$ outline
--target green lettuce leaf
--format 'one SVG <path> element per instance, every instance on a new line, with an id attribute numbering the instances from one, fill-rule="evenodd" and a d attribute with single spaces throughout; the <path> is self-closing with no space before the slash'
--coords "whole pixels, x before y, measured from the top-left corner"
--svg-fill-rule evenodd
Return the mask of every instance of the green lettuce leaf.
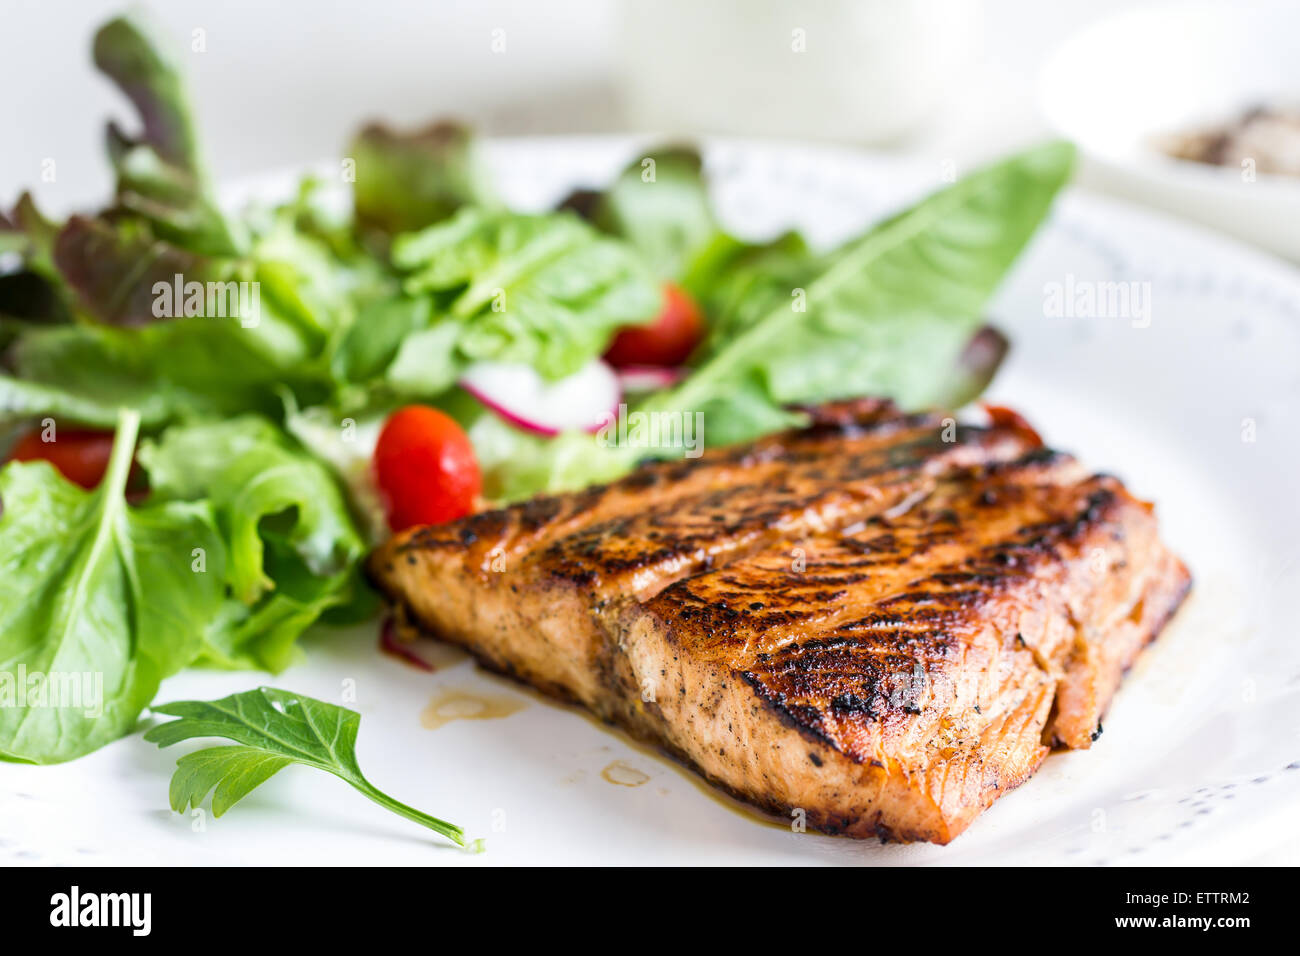
<path id="1" fill-rule="evenodd" d="M 123 498 L 139 423 L 136 414 L 122 414 L 105 479 L 95 491 L 86 492 L 61 477 L 48 463 L 10 463 L 0 470 L 0 662 L 0 758 L 38 763 L 60 762 L 86 754 L 130 731 L 162 680 L 191 662 L 224 599 L 224 546 L 207 502 L 161 502 L 131 508 Z"/>
<path id="2" fill-rule="evenodd" d="M 441 122 L 408 134 L 400 134 L 378 124 L 367 125 L 350 144 L 347 155 L 355 163 L 353 188 L 355 219 L 358 230 L 382 250 L 395 235 L 424 228 L 444 220 L 463 205 L 494 205 L 494 199 L 479 165 L 472 134 L 466 127 L 450 122 Z"/>
<path id="3" fill-rule="evenodd" d="M 318 202 L 320 183 L 310 178 L 302 181 L 296 198 L 271 210 L 252 209 L 249 213 L 250 229 L 254 236 L 251 251 L 255 278 L 260 282 L 262 300 L 277 314 L 286 317 L 311 337 L 314 344 L 322 346 L 337 339 L 355 320 L 359 311 L 369 302 L 393 295 L 398 287 L 386 264 L 363 250 L 352 237 L 349 225 L 330 217 Z"/>
<path id="4" fill-rule="evenodd" d="M 157 239 L 146 221 L 127 219 L 111 222 L 103 218 L 72 216 L 57 235 L 52 256 L 63 282 L 75 294 L 82 313 L 104 323 L 127 327 L 147 325 L 174 317 L 156 315 L 155 304 L 161 302 L 155 288 L 159 282 L 173 288 L 177 274 L 186 282 L 216 283 L 235 278 L 235 263 L 214 260 Z"/>
<path id="5" fill-rule="evenodd" d="M 382 377 L 394 360 L 408 337 L 426 330 L 432 321 L 432 302 L 428 297 L 410 298 L 398 296 L 382 299 L 369 303 L 338 341 L 330 357 L 331 372 L 337 382 L 364 385 Z"/>
<path id="6" fill-rule="evenodd" d="M 632 468 L 642 453 L 601 443 L 595 436 L 581 432 L 568 432 L 552 437 L 538 436 L 515 428 L 490 411 L 484 410 L 469 417 L 467 432 L 473 444 L 483 478 L 483 494 L 493 501 L 505 503 L 523 500 L 534 495 L 572 490 L 615 479 Z"/>
<path id="7" fill-rule="evenodd" d="M 159 237 L 201 255 L 238 256 L 247 243 L 242 229 L 223 215 L 214 198 L 203 164 L 181 72 L 165 53 L 166 44 L 155 40 L 151 28 L 137 15 L 115 18 L 96 31 L 93 47 L 94 64 L 121 89 L 138 111 L 143 129 L 138 137 L 129 137 L 113 122 L 108 127 L 109 154 L 117 174 L 117 201 L 125 209 L 149 221 Z"/>
<path id="8" fill-rule="evenodd" d="M 209 501 L 228 547 L 227 577 L 236 605 L 228 608 L 205 642 L 204 655 L 209 662 L 235 667 L 256 666 L 278 672 L 294 659 L 296 638 L 328 609 L 363 598 L 358 566 L 366 547 L 336 482 L 326 466 L 300 449 L 272 423 L 252 415 L 217 422 L 173 426 L 142 446 L 138 455 L 149 476 L 154 500 Z"/>
<path id="9" fill-rule="evenodd" d="M 777 422 L 784 407 L 864 394 L 889 395 L 906 408 L 930 405 L 946 392 L 967 344 L 981 324 L 986 303 L 1047 212 L 1053 197 L 1070 176 L 1074 152 L 1068 144 L 1051 142 L 972 174 L 830 253 L 793 266 L 779 281 L 758 281 L 730 304 L 693 360 L 696 369 L 678 387 L 647 399 L 643 411 L 705 410 L 712 442 L 746 441 Z"/>
<path id="10" fill-rule="evenodd" d="M 711 203 L 701 155 L 696 148 L 678 145 L 655 148 L 634 159 L 603 192 L 578 191 L 564 203 L 604 232 L 624 239 L 643 256 L 660 278 L 677 283 L 702 306 L 707 317 L 721 314 L 738 287 L 774 268 L 786 269 L 793 262 L 805 262 L 811 257 L 805 241 L 796 233 L 787 233 L 765 242 L 744 241 L 728 233 L 718 222 Z"/>
<path id="11" fill-rule="evenodd" d="M 749 242 L 719 231 L 708 244 L 698 251 L 679 284 L 700 305 L 712 324 L 762 297 L 758 292 L 764 288 L 790 288 L 796 279 L 802 279 L 815 257 L 804 238 L 798 232 L 787 232 L 765 242 Z"/>
<path id="12" fill-rule="evenodd" d="M 721 231 L 714 217 L 702 171 L 702 158 L 696 149 L 683 146 L 670 146 L 652 150 L 632 162 L 598 198 L 589 216 L 598 228 L 625 239 L 642 254 L 659 277 L 668 280 L 681 280 L 697 258 L 717 239 Z"/>
<path id="13" fill-rule="evenodd" d="M 117 415 L 112 406 L 97 400 L 88 399 L 54 385 L 41 384 L 0 374 L 0 426 L 11 426 L 32 418 L 48 415 L 66 423 L 111 428 L 116 424 Z M 145 425 L 158 424 L 170 413 L 164 404 L 152 400 L 152 396 L 141 396 L 143 406 L 135 409 Z"/>
<path id="14" fill-rule="evenodd" d="M 315 458 L 328 465 L 347 492 L 347 499 L 359 527 L 373 546 L 382 542 L 389 534 L 382 498 L 374 481 L 372 471 L 373 455 L 382 426 L 391 409 L 371 412 L 354 417 L 339 414 L 335 409 L 322 405 L 299 409 L 291 395 L 285 394 L 284 427 Z"/>
<path id="15" fill-rule="evenodd" d="M 309 397 L 314 388 L 326 391 L 326 375 L 313 367 L 313 348 L 304 333 L 263 306 L 257 327 L 246 328 L 236 319 L 196 317 L 174 319 L 135 329 L 92 323 L 27 328 L 9 347 L 8 362 L 15 375 L 31 384 L 53 388 L 87 408 L 98 403 L 102 413 L 90 422 L 101 420 L 104 412 L 122 406 L 137 408 L 150 424 L 190 415 L 228 415 L 250 410 L 273 414 L 280 406 L 278 391 L 287 386 Z"/>
<path id="16" fill-rule="evenodd" d="M 618 327 L 645 322 L 656 314 L 661 303 L 659 286 L 642 262 L 623 243 L 602 236 L 575 217 L 567 214 L 523 215 L 467 207 L 445 223 L 397 239 L 392 250 L 393 263 L 408 274 L 403 287 L 409 296 L 430 295 L 435 301 L 434 318 L 451 318 L 462 326 L 455 350 L 468 361 L 487 359 L 528 363 L 549 379 L 569 375 L 603 351 Z"/>
<path id="17" fill-rule="evenodd" d="M 30 192 L 23 192 L 9 217 L 0 216 L 0 251 L 14 252 L 22 256 L 27 268 L 48 280 L 53 279 L 58 275 L 53 260 L 53 250 L 60 228 L 59 224 L 43 215 L 36 206 Z"/>

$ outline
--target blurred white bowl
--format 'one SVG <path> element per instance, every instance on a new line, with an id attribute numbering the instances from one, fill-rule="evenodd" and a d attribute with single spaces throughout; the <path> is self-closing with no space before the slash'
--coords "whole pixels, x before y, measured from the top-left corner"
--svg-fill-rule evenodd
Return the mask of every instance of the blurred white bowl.
<path id="1" fill-rule="evenodd" d="M 618 6 L 623 97 L 631 127 L 668 134 L 723 134 L 823 139 L 859 143 L 886 143 L 914 134 L 937 113 L 971 60 L 982 24 L 982 5 L 976 0 L 824 0 L 799 5 L 784 0 L 628 0 Z"/>
<path id="2" fill-rule="evenodd" d="M 1213 226 L 1300 262 L 1300 180 L 1258 173 L 1253 179 L 1242 170 L 1171 158 L 1157 149 L 1156 138 L 1234 119 L 1254 106 L 1293 104 L 1300 100 L 1300 5 L 1291 0 L 1212 1 L 1147 6 L 1102 20 L 1072 37 L 1049 59 L 1041 78 L 1040 105 L 1050 126 L 1080 147 L 1084 160 L 1084 182 Z"/>

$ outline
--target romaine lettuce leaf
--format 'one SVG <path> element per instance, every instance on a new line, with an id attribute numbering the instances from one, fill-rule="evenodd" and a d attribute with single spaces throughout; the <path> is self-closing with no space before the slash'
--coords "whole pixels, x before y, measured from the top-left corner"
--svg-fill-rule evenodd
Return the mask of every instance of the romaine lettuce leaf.
<path id="1" fill-rule="evenodd" d="M 753 412 L 858 395 L 887 395 L 906 407 L 929 406 L 947 392 L 965 347 L 981 323 L 986 302 L 1046 214 L 1053 197 L 1069 177 L 1075 153 L 1067 143 L 1048 143 L 976 172 L 832 252 L 793 266 L 779 281 L 758 280 L 730 304 L 693 361 L 697 368 L 678 386 L 648 398 L 643 410 L 706 410 L 712 441 L 743 441 L 762 433 L 764 419 Z"/>

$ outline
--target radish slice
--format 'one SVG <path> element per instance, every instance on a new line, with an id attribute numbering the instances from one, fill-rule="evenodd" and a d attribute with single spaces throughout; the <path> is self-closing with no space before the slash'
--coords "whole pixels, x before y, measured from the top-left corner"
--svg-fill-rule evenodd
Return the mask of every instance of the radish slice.
<path id="1" fill-rule="evenodd" d="M 478 362 L 469 367 L 460 380 L 460 386 L 508 422 L 521 428 L 541 435 L 555 435 L 567 430 L 597 431 L 615 416 L 622 396 L 617 374 L 605 363 L 597 358 L 569 377 L 549 382 L 530 366 L 518 363 Z"/>
<path id="2" fill-rule="evenodd" d="M 672 386 L 684 377 L 685 369 L 681 367 L 653 366 L 628 366 L 618 370 L 619 381 L 624 391 L 639 393 L 654 391 Z"/>

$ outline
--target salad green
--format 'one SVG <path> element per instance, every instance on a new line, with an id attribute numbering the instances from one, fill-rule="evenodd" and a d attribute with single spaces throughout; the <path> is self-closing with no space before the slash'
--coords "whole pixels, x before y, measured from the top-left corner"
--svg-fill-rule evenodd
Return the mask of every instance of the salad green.
<path id="1" fill-rule="evenodd" d="M 152 482 L 150 500 L 205 501 L 211 506 L 227 553 L 226 578 L 230 599 L 218 625 L 207 629 L 200 660 L 228 667 L 258 667 L 277 673 L 293 661 L 297 636 L 326 611 L 357 603 L 372 609 L 371 595 L 359 578 L 357 567 L 366 547 L 331 471 L 266 419 L 247 415 L 222 421 L 177 425 L 141 445 L 138 455 Z"/>
<path id="2" fill-rule="evenodd" d="M 601 230 L 623 238 L 634 247 L 661 278 L 681 282 L 689 289 L 693 284 L 688 279 L 706 259 L 706 254 L 724 234 L 712 211 L 705 182 L 701 156 L 695 149 L 677 146 L 651 151 L 625 169 L 604 192 L 592 195 L 588 216 Z"/>
<path id="3" fill-rule="evenodd" d="M 1054 142 L 975 173 L 828 254 L 808 257 L 785 272 L 754 280 L 718 319 L 697 358 L 695 371 L 673 390 L 650 397 L 646 407 L 705 409 L 708 421 L 721 424 L 723 443 L 745 440 L 790 421 L 789 406 L 860 394 L 887 394 L 906 407 L 934 405 L 958 407 L 976 396 L 951 392 L 961 351 L 981 325 L 983 307 L 1038 225 L 1071 170 L 1072 147 Z"/>
<path id="4" fill-rule="evenodd" d="M 453 122 L 440 122 L 406 136 L 374 123 L 360 131 L 346 151 L 353 185 L 354 221 L 357 234 L 379 251 L 385 249 L 395 236 L 427 227 L 445 219 L 462 206 L 491 207 L 498 205 L 478 159 L 474 138 L 468 129 Z"/>
<path id="5" fill-rule="evenodd" d="M 179 71 L 141 22 L 125 16 L 105 25 L 94 38 L 94 63 L 134 104 L 139 132 L 109 124 L 106 144 L 117 182 L 108 207 L 55 221 L 25 193 L 0 223 L 0 424 L 14 432 L 41 423 L 117 430 L 112 460 L 98 488 L 84 491 L 48 464 L 11 462 L 0 471 L 1 679 L 20 664 L 31 674 L 102 673 L 104 716 L 89 718 L 71 706 L 20 700 L 0 709 L 0 757 L 39 763 L 71 759 L 129 732 L 164 677 L 192 664 L 277 671 L 293 663 L 301 635 L 315 623 L 363 620 L 377 608 L 359 565 L 383 529 L 383 501 L 370 478 L 370 457 L 380 427 L 393 411 L 412 402 L 431 405 L 453 418 L 470 437 L 487 500 L 508 501 L 614 478 L 664 449 L 626 447 L 578 430 L 554 435 L 521 429 L 460 383 L 480 363 L 510 364 L 544 383 L 561 383 L 600 360 L 619 331 L 654 322 L 668 282 L 685 291 L 702 313 L 704 334 L 685 365 L 625 401 L 631 411 L 704 414 L 711 445 L 744 440 L 802 421 L 801 404 L 870 393 L 889 395 L 906 406 L 963 404 L 986 385 L 1003 351 L 981 327 L 985 304 L 1069 177 L 1074 151 L 1063 143 L 1043 145 L 977 172 L 834 249 L 814 249 L 795 232 L 756 242 L 729 234 L 710 204 L 706 165 L 689 146 L 665 147 L 636 158 L 605 189 L 580 191 L 550 212 L 511 210 L 498 198 L 469 129 L 446 122 L 406 135 L 374 124 L 358 133 L 340 167 L 352 208 L 332 209 L 330 184 L 308 177 L 286 202 L 229 213 L 217 200 Z M 150 489 L 144 501 L 123 500 L 134 455 Z"/>
<path id="6" fill-rule="evenodd" d="M 405 274 L 402 285 L 405 296 L 432 296 L 437 321 L 424 332 L 426 345 L 444 341 L 461 361 L 488 360 L 520 362 L 533 366 L 547 379 L 561 379 L 600 355 L 618 328 L 643 322 L 659 308 L 659 289 L 646 267 L 626 245 L 603 237 L 579 218 L 567 215 L 525 215 L 466 207 L 443 223 L 397 238 L 392 247 L 392 263 Z M 441 326 L 454 330 L 454 335 L 427 336 Z M 393 362 L 399 363 L 410 340 L 406 339 Z M 455 361 L 431 354 L 438 366 Z"/>
<path id="7" fill-rule="evenodd" d="M 199 652 L 205 631 L 222 608 L 226 550 L 209 502 L 163 501 L 130 508 L 124 496 L 139 421 L 135 412 L 123 412 L 106 475 L 96 491 L 83 491 L 61 477 L 47 462 L 11 463 L 0 471 L 0 494 L 5 508 L 0 528 L 0 606 L 5 611 L 0 650 L 9 684 L 0 713 L 0 757 L 40 764 L 79 757 L 130 731 L 140 711 L 152 700 L 161 680 L 190 663 Z"/>
<path id="8" fill-rule="evenodd" d="M 464 829 L 401 803 L 373 786 L 362 774 L 354 750 L 361 715 L 349 709 L 272 687 L 262 687 L 214 701 L 183 701 L 153 706 L 153 711 L 179 718 L 153 727 L 145 733 L 145 739 L 164 747 L 195 737 L 219 737 L 235 741 L 235 745 L 204 748 L 180 757 L 170 787 L 170 804 L 177 813 L 199 805 L 211 790 L 213 815 L 219 816 L 284 767 L 297 763 L 333 774 L 379 805 L 440 834 L 460 846 L 466 846 Z"/>

